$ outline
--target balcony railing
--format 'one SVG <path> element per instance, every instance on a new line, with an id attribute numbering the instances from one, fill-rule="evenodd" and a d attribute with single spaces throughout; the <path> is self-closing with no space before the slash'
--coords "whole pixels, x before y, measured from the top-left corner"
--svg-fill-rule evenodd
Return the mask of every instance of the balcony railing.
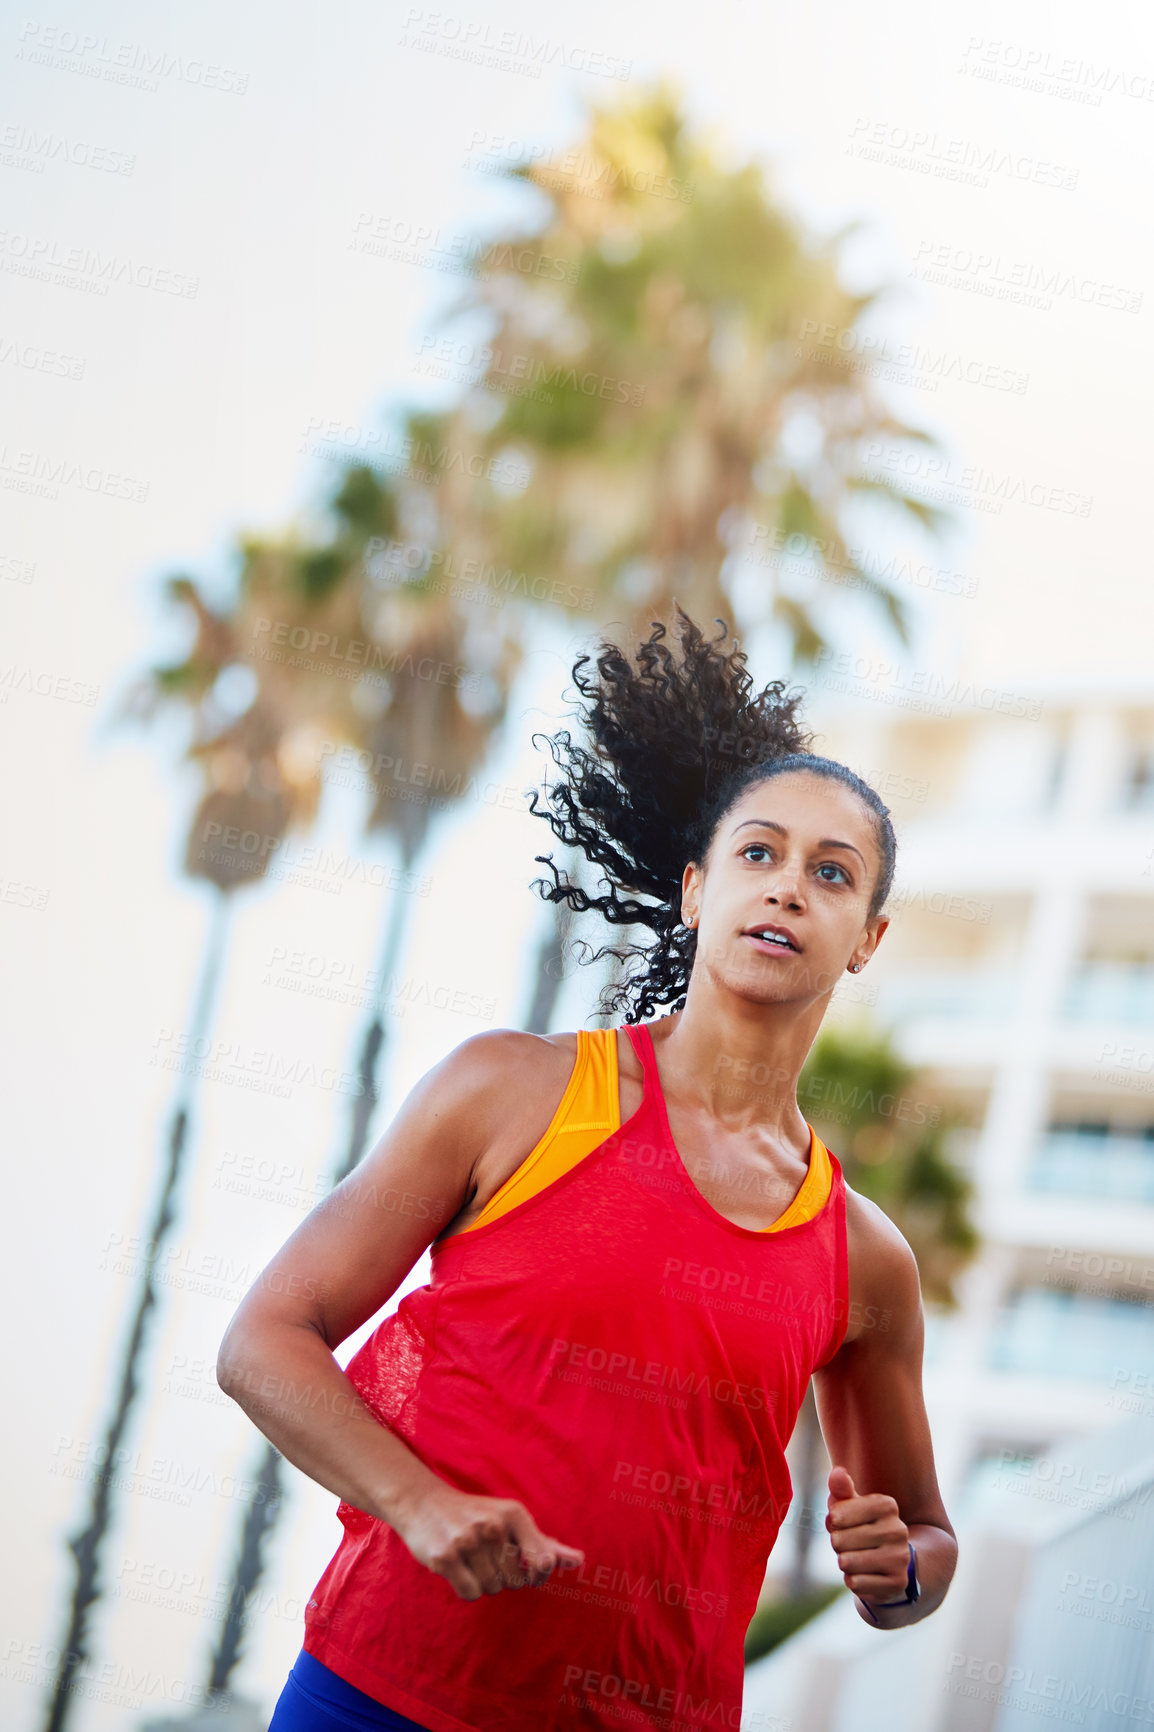
<path id="1" fill-rule="evenodd" d="M 1021 1373 L 1091 1381 L 1108 1381 L 1121 1370 L 1147 1369 L 1154 1360 L 1154 1305 L 1137 1300 L 1098 1297 L 1084 1293 L 1044 1288 L 1027 1288 L 1014 1295 L 1004 1309 L 991 1341 L 989 1364 L 996 1369 Z"/>
<path id="2" fill-rule="evenodd" d="M 1052 1131 L 1041 1141 L 1026 1177 L 1026 1187 L 1032 1191 L 1099 1198 L 1108 1201 L 1154 1203 L 1154 1137 L 1114 1133 L 1093 1134 L 1075 1131 Z"/>
<path id="3" fill-rule="evenodd" d="M 1107 961 L 1085 963 L 1071 982 L 1065 1007 L 1066 1015 L 1075 1020 L 1118 1024 L 1154 1023 L 1154 964 Z"/>

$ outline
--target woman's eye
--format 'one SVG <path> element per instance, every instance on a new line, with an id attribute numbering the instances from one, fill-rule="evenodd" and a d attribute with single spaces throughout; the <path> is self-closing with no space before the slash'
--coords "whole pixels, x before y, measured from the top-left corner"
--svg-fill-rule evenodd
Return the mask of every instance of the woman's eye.
<path id="1" fill-rule="evenodd" d="M 836 863 L 827 862 L 818 867 L 818 874 L 831 873 L 840 874 L 840 878 L 826 878 L 825 882 L 850 882 L 849 875 L 843 867 Z"/>
<path id="2" fill-rule="evenodd" d="M 769 850 L 767 846 L 763 844 L 748 844 L 742 851 L 746 857 L 750 857 L 752 853 L 757 853 L 764 857 L 768 858 L 769 854 Z"/>

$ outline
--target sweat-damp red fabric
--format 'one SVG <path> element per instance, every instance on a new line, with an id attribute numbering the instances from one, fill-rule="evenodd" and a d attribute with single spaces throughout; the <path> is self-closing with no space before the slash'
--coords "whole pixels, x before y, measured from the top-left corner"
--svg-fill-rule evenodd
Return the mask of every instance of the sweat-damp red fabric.
<path id="1" fill-rule="evenodd" d="M 431 1283 L 407 1295 L 351 1360 L 347 1373 L 370 1408 L 435 1472 L 458 1489 L 521 1500 L 543 1531 L 586 1552 L 581 1571 L 557 1571 L 547 1585 L 462 1602 L 446 1581 L 418 1563 L 387 1524 L 341 1501 L 344 1535 L 306 1608 L 304 1648 L 349 1683 L 435 1732 L 522 1732 L 649 1727 L 675 1732 L 739 1726 L 745 1633 L 792 1489 L 784 1452 L 812 1371 L 837 1352 L 849 1320 L 844 1174 L 833 1155 L 830 1195 L 815 1218 L 771 1234 L 742 1228 L 716 1211 L 691 1181 L 672 1140 L 648 1027 L 626 1030 L 644 1069 L 644 1098 L 633 1116 L 565 1176 L 490 1224 L 433 1246 Z"/>

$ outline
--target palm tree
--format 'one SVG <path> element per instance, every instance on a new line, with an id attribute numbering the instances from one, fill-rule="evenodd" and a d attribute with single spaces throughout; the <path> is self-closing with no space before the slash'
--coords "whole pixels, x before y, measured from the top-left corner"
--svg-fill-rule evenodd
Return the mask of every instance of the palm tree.
<path id="1" fill-rule="evenodd" d="M 512 615 L 493 624 L 477 621 L 435 577 L 438 525 L 452 521 L 440 492 L 408 482 L 399 501 L 386 481 L 363 465 L 342 476 L 331 507 L 339 525 L 336 553 L 324 565 L 334 589 L 340 574 L 345 605 L 355 609 L 370 646 L 386 648 L 387 677 L 366 677 L 339 722 L 367 762 L 371 791 L 366 830 L 394 836 L 403 873 L 413 870 L 428 839 L 434 814 L 464 797 L 501 723 L 523 651 Z M 282 1507 L 281 1456 L 268 1442 L 262 1446 L 252 1495 L 243 1513 L 225 1611 L 209 1663 L 208 1693 L 219 1705 L 227 1701 L 235 1668 L 243 1657 L 246 1613 L 264 1572 L 265 1554 Z M 329 1184 L 338 1185 L 363 1158 L 379 1098 L 388 998 L 404 935 L 404 896 L 395 893 L 387 908 L 380 964 L 360 1045 L 358 1078 L 344 1150 L 333 1168 Z M 248 597 L 250 659 L 261 655 L 267 638 L 292 639 L 289 623 L 262 592 L 259 615 Z M 425 555 L 413 565 L 390 566 L 386 552 L 413 517 L 423 525 Z M 431 792 L 405 779 L 417 765 L 430 772 Z"/>
<path id="2" fill-rule="evenodd" d="M 868 465 L 870 441 L 934 449 L 933 438 L 895 415 L 864 370 L 829 365 L 802 335 L 825 325 L 852 335 L 885 290 L 851 292 L 838 275 L 845 234 L 817 241 L 773 198 L 759 165 L 728 166 L 690 129 L 671 90 L 660 85 L 619 104 L 591 108 L 583 136 L 564 155 L 507 170 L 540 199 L 544 218 L 478 249 L 474 280 L 450 315 L 487 326 L 478 377 L 455 409 L 412 423 L 423 450 L 475 453 L 474 473 L 521 464 L 529 485 L 470 486 L 464 464 L 451 498 L 452 541 L 493 582 L 533 589 L 555 609 L 633 640 L 676 599 L 696 618 L 778 623 L 800 667 L 825 648 L 835 596 L 823 576 L 865 592 L 904 642 L 908 613 L 898 594 L 863 562 L 849 536 L 854 509 L 867 499 L 886 516 L 936 533 L 947 517 Z M 547 1028 L 558 983 L 561 934 L 555 929 L 542 939 L 530 1025 Z"/>
<path id="3" fill-rule="evenodd" d="M 230 713 L 228 673 L 238 665 L 235 635 L 228 618 L 214 611 L 190 578 L 171 579 L 169 597 L 192 610 L 196 639 L 179 664 L 158 668 L 130 695 L 124 713 L 146 721 L 167 703 L 178 703 L 190 713 L 194 724 L 188 754 L 201 767 L 203 790 L 188 835 L 183 868 L 189 877 L 208 883 L 214 892 L 210 925 L 189 1025 L 189 1051 L 197 1053 L 208 1027 L 222 966 L 233 894 L 266 874 L 271 856 L 290 824 L 307 819 L 316 803 L 317 774 L 286 748 L 290 738 L 275 700 L 263 691 L 237 713 Z M 113 1395 L 99 1460 L 113 1464 L 129 1429 L 141 1389 L 141 1373 L 150 1325 L 157 1306 L 156 1272 L 177 1216 L 197 1074 L 195 1064 L 181 1076 L 167 1136 L 158 1192 L 144 1240 L 146 1248 L 127 1335 L 113 1380 Z M 76 1570 L 61 1655 L 48 1704 L 45 1732 L 64 1732 L 75 1699 L 71 1682 L 90 1656 L 90 1612 L 102 1594 L 101 1551 L 112 1521 L 112 1466 L 96 1474 L 87 1524 L 67 1542 Z M 261 843 L 250 852 L 239 843 L 252 835 Z"/>

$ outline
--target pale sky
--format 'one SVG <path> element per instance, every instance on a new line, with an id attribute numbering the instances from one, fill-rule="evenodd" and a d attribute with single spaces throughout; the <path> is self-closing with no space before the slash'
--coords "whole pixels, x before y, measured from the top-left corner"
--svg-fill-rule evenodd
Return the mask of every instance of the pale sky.
<path id="1" fill-rule="evenodd" d="M 13 1541 L 4 1588 L 0 1716 L 18 1732 L 38 1726 L 38 1648 L 59 1638 L 69 1578 L 63 1540 L 84 1517 L 83 1450 L 103 1427 L 110 1355 L 119 1346 L 134 1286 L 118 1264 L 147 1219 L 175 1077 L 164 1065 L 186 1026 L 207 907 L 176 871 L 195 781 L 176 767 L 176 733 L 145 742 L 109 724 L 129 671 L 176 641 L 156 605 L 159 574 L 182 567 L 218 577 L 236 531 L 280 526 L 323 488 L 326 424 L 354 451 L 398 402 L 444 398 L 416 368 L 434 311 L 460 284 L 430 269 L 356 251 L 366 218 L 476 234 L 509 198 L 476 164 L 489 153 L 567 143 L 587 98 L 602 100 L 666 71 L 733 161 L 759 155 L 788 201 L 819 229 L 860 221 L 850 261 L 864 281 L 886 276 L 900 288 L 877 325 L 897 410 L 943 436 L 950 466 L 921 481 L 960 490 L 960 531 L 941 559 L 966 576 L 968 593 L 920 598 L 913 664 L 1026 686 L 1056 676 L 1147 679 L 1154 609 L 1145 537 L 1152 312 L 1149 182 L 1154 156 L 1154 26 L 1143 6 L 976 4 L 946 12 L 899 0 L 864 8 L 591 1 L 579 11 L 503 0 L 458 15 L 415 6 L 139 6 L 96 4 L 14 14 L 0 30 L 3 322 L 0 326 L 0 473 L 9 507 L 0 543 L 0 724 L 9 821 L 3 854 L 5 1129 L 19 1210 L 10 1237 L 6 1379 L 21 1389 L 6 1462 Z M 136 1423 L 134 1481 L 105 1554 L 112 1597 L 94 1622 L 96 1662 L 154 1664 L 173 1700 L 205 1671 L 214 1586 L 227 1575 L 241 1508 L 226 1479 L 255 1465 L 260 1439 L 212 1383 L 216 1344 L 243 1289 L 304 1213 L 255 1187 L 310 1191 L 340 1143 L 360 1021 L 355 985 L 375 963 L 386 900 L 358 838 L 354 795 L 338 790 L 324 811 L 325 883 L 276 881 L 241 899 L 215 1026 L 220 1076 L 201 1089 L 171 1276 L 150 1345 L 149 1387 L 176 1382 Z M 385 1116 L 429 1064 L 479 1027 L 522 1024 L 528 1004 L 523 958 L 543 910 L 525 888 L 549 833 L 528 815 L 476 804 L 436 830 L 402 965 L 411 1000 L 391 1022 Z M 301 1643 L 300 1607 L 339 1539 L 334 1499 L 296 1474 L 267 1584 L 277 1604 L 253 1636 L 239 1684 L 270 1705 Z M 528 735 L 558 713 L 572 649 L 558 622 L 544 622 L 493 778 L 520 789 L 540 772 Z M 255 1092 L 239 1080 L 264 1049 L 297 1068 L 287 1097 Z M 117 1732 L 144 1712 L 92 1698 L 75 1717 L 81 1732 Z M 866 652 L 886 646 L 848 599 L 837 609 L 843 641 Z M 27 481 L 64 458 L 91 478 L 38 496 Z M 557 1026 L 575 1026 L 593 1007 L 588 980 L 569 983 Z M 183 1610 L 157 1600 L 155 1570 L 188 1571 Z M 512 32 L 509 68 L 456 57 L 462 38 L 483 52 Z M 205 1476 L 187 1507 L 153 1494 L 194 1466 Z M 471 995 L 478 1015 L 435 1008 L 449 991 Z M 345 994 L 324 1000 L 299 989 L 321 973 Z M 98 294 L 97 252 L 119 278 Z M 139 66 L 162 59 L 153 90 Z"/>

